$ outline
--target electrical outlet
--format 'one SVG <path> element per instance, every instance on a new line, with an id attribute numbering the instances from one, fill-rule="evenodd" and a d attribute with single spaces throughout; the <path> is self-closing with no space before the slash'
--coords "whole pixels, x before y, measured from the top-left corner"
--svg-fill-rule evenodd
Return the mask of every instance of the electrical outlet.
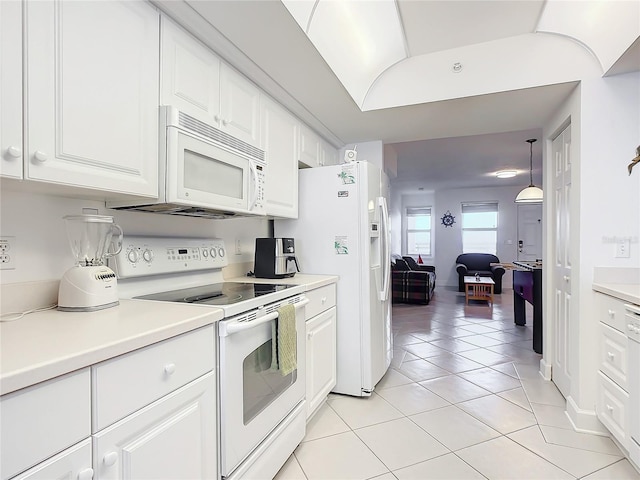
<path id="1" fill-rule="evenodd" d="M 236 239 L 235 242 L 235 255 L 240 255 L 242 254 L 241 247 L 241 243 L 239 239 Z"/>
<path id="2" fill-rule="evenodd" d="M 15 237 L 0 237 L 0 270 L 12 270 L 16 268 L 15 251 Z"/>
<path id="3" fill-rule="evenodd" d="M 615 257 L 618 258 L 629 258 L 630 256 L 630 241 L 628 240 L 619 240 L 616 244 Z"/>

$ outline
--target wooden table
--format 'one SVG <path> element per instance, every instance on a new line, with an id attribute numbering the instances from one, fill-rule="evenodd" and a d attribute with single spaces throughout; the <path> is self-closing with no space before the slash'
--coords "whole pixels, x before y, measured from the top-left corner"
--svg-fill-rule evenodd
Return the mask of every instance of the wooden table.
<path id="1" fill-rule="evenodd" d="M 493 279 L 486 277 L 464 276 L 465 292 L 465 302 L 467 306 L 470 300 L 484 300 L 491 303 L 493 306 L 493 301 L 494 287 L 495 283 Z"/>

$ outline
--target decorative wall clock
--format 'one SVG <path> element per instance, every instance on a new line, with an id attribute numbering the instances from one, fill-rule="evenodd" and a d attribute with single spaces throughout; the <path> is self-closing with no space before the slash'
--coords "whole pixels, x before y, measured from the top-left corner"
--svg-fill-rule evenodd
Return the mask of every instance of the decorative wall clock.
<path id="1" fill-rule="evenodd" d="M 455 222 L 455 218 L 451 213 L 450 211 L 447 211 L 443 216 L 441 219 L 442 224 L 446 227 L 452 227 Z"/>

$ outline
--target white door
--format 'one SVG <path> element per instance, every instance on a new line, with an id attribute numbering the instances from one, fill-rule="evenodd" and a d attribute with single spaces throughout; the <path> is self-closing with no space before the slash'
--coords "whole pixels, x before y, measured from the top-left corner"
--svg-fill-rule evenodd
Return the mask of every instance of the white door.
<path id="1" fill-rule="evenodd" d="M 94 454 L 93 459 L 95 480 L 108 479 L 152 480 L 157 479 L 217 479 L 216 401 L 215 374 L 210 372 L 94 435 Z"/>
<path id="2" fill-rule="evenodd" d="M 53 479 L 62 480 L 91 480 L 93 476 L 91 448 L 91 439 L 86 439 L 17 476 L 12 478 L 12 480 L 49 480 Z"/>
<path id="3" fill-rule="evenodd" d="M 553 304 L 552 335 L 552 379 L 565 398 L 571 393 L 571 384 L 572 368 L 571 363 L 572 353 L 570 348 L 572 343 L 571 306 L 572 295 L 571 286 L 572 265 L 571 260 L 570 204 L 572 183 L 571 174 L 571 126 L 568 126 L 560 135 L 553 140 L 552 149 L 554 174 L 553 185 L 553 203 L 552 210 L 555 216 L 555 221 L 553 225 L 554 254 L 553 263 L 553 295 L 551 300 Z"/>
<path id="4" fill-rule="evenodd" d="M 542 204 L 521 204 L 517 206 L 518 224 L 518 255 L 517 257 L 519 261 L 536 261 L 542 259 Z"/>
<path id="5" fill-rule="evenodd" d="M 26 46 L 27 86 L 25 178 L 110 192 L 157 197 L 158 189 L 159 13 L 147 2 L 116 1 L 90 2 L 70 1 L 26 2 L 27 36 Z M 105 197 L 115 197 L 105 192 Z"/>
<path id="6" fill-rule="evenodd" d="M 237 138 L 255 146 L 259 145 L 259 108 L 260 92 L 258 88 L 247 79 L 222 62 L 220 69 L 220 128 Z"/>
<path id="7" fill-rule="evenodd" d="M 265 97 L 261 97 L 261 138 L 260 147 L 266 152 L 267 172 L 265 180 L 265 200 L 266 214 L 282 218 L 298 218 L 298 146 L 299 124 L 296 118 L 275 102 Z"/>
<path id="8" fill-rule="evenodd" d="M 22 3 L 15 1 L 0 1 L 0 176 L 22 178 L 23 166 L 22 141 Z"/>
<path id="9" fill-rule="evenodd" d="M 307 367 L 306 388 L 307 418 L 319 407 L 336 384 L 336 307 L 331 308 L 306 322 L 307 341 L 306 345 Z"/>
<path id="10" fill-rule="evenodd" d="M 161 99 L 161 105 L 171 105 L 176 107 L 181 111 L 208 124 L 216 125 L 220 110 L 220 60 L 214 55 L 212 51 L 199 42 L 189 34 L 163 15 L 161 21 Z"/>

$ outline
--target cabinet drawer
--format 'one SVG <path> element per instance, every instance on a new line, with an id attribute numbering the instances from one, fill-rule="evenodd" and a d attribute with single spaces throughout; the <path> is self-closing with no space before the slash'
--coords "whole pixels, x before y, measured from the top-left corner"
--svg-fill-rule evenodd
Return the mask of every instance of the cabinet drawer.
<path id="1" fill-rule="evenodd" d="M 620 332 L 604 324 L 600 324 L 601 328 L 600 347 L 600 370 L 607 376 L 626 391 L 628 388 L 627 361 L 627 348 L 628 340 L 626 336 Z"/>
<path id="2" fill-rule="evenodd" d="M 53 479 L 62 480 L 67 479 L 71 480 L 92 479 L 92 470 L 91 439 L 87 439 L 69 448 L 14 478 L 11 480 L 49 480 Z"/>
<path id="3" fill-rule="evenodd" d="M 93 429 L 94 433 L 161 397 L 214 369 L 215 362 L 214 325 L 205 327 L 115 358 L 93 366 Z"/>
<path id="4" fill-rule="evenodd" d="M 629 396 L 627 392 L 623 390 L 599 371 L 598 376 L 599 384 L 596 408 L 598 418 L 607 428 L 623 447 L 627 448 L 628 432 L 628 418 Z"/>
<path id="5" fill-rule="evenodd" d="M 85 369 L 60 377 L 0 397 L 0 477 L 4 480 L 33 466 L 38 463 L 89 436 L 91 424 L 91 400 L 90 369 Z"/>
<path id="6" fill-rule="evenodd" d="M 335 284 L 331 284 L 306 292 L 305 294 L 309 300 L 309 304 L 306 307 L 306 319 L 308 320 L 328 309 L 336 305 L 336 288 Z"/>
<path id="7" fill-rule="evenodd" d="M 625 332 L 626 326 L 624 317 L 625 313 L 624 302 L 620 300 L 601 293 L 596 293 L 596 304 L 598 320 L 621 332 Z"/>

